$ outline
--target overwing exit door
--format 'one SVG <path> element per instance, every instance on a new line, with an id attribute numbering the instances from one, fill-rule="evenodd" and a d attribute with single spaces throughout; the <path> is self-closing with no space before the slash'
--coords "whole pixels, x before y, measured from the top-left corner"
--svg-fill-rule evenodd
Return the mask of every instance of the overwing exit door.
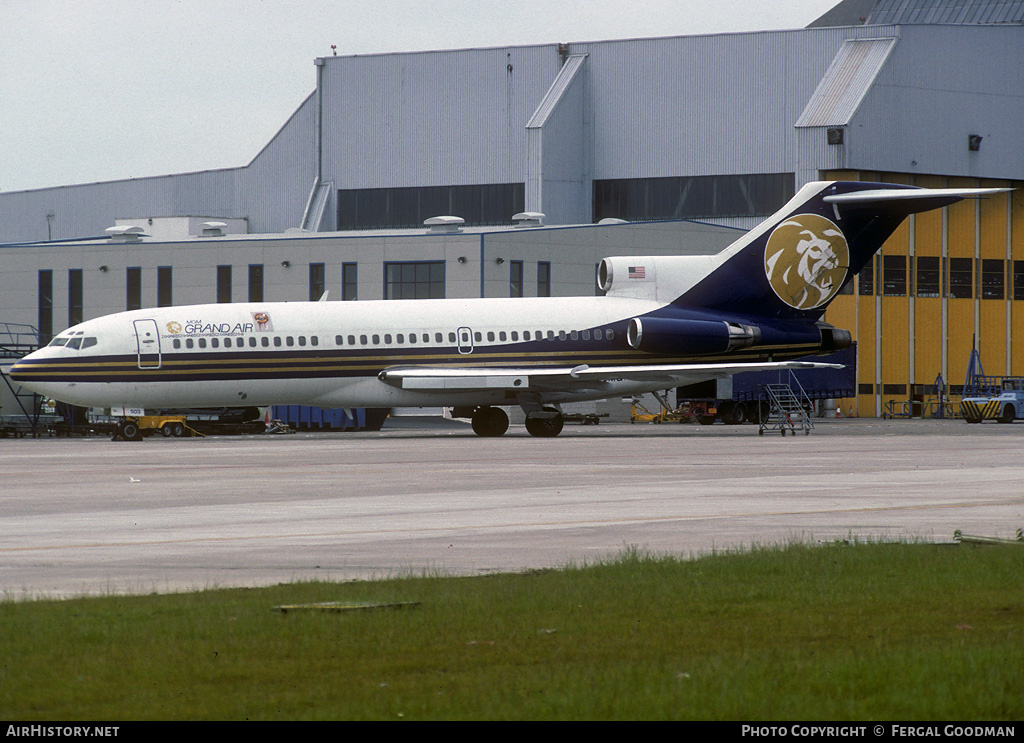
<path id="1" fill-rule="evenodd" d="M 461 354 L 471 354 L 473 351 L 473 335 L 471 329 L 468 327 L 460 327 L 457 331 L 458 352 Z"/>

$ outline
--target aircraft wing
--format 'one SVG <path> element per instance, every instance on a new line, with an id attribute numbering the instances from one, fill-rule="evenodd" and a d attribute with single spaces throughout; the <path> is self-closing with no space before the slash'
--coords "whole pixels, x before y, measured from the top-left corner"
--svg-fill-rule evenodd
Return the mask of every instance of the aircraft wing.
<path id="1" fill-rule="evenodd" d="M 800 361 L 755 363 L 672 364 L 601 366 L 592 367 L 586 364 L 569 367 L 392 367 L 381 371 L 378 376 L 380 380 L 399 388 L 408 390 L 469 391 L 503 389 L 528 391 L 555 390 L 569 391 L 598 388 L 606 383 L 624 381 L 647 382 L 664 382 L 666 386 L 676 386 L 753 371 L 794 370 L 820 368 L 844 368 L 841 364 Z"/>

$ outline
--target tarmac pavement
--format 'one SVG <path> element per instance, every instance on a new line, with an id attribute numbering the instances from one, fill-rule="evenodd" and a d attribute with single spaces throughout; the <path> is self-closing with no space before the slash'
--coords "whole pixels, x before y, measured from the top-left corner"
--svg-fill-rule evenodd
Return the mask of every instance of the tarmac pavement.
<path id="1" fill-rule="evenodd" d="M 824 542 L 847 539 L 952 541 L 954 532 L 1010 538 L 1024 522 L 1024 423 L 971 425 L 951 420 L 818 419 L 809 436 L 758 435 L 756 426 L 649 424 L 568 425 L 557 439 L 535 439 L 516 425 L 501 439 L 478 438 L 463 422 L 395 418 L 381 432 L 169 439 L 157 436 L 135 443 L 104 439 L 0 439 L 0 590 L 6 598 L 179 591 L 217 587 L 262 585 L 305 579 L 348 580 L 430 572 L 464 575 L 553 567 L 607 559 L 628 548 L 686 556 L 793 541 Z"/>

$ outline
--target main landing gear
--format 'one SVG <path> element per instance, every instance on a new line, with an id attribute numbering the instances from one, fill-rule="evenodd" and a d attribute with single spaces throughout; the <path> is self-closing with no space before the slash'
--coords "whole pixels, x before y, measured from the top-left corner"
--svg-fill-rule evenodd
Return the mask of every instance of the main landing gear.
<path id="1" fill-rule="evenodd" d="M 472 429 L 477 435 L 487 437 L 497 437 L 502 435 L 507 431 L 509 424 L 509 417 L 502 408 L 492 407 L 478 407 L 471 414 Z M 529 412 L 526 417 L 525 423 L 527 431 L 534 437 L 555 437 L 562 431 L 564 424 L 564 417 L 561 412 L 554 408 L 546 408 Z"/>
<path id="2" fill-rule="evenodd" d="M 555 437 L 562 431 L 564 424 L 564 417 L 561 412 L 556 409 L 550 408 L 546 408 L 542 410 L 529 413 L 527 415 L 525 423 L 527 431 L 533 436 L 538 437 Z"/>
<path id="3" fill-rule="evenodd" d="M 508 430 L 509 422 L 508 416 L 502 408 L 490 407 L 480 407 L 473 412 L 471 419 L 473 431 L 479 436 L 496 437 L 503 435 Z"/>

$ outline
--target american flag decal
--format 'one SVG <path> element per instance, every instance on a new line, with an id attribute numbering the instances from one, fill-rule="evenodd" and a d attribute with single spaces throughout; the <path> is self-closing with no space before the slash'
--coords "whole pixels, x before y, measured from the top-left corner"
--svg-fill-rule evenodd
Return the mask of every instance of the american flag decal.
<path id="1" fill-rule="evenodd" d="M 645 266 L 628 266 L 628 279 L 645 279 Z"/>

